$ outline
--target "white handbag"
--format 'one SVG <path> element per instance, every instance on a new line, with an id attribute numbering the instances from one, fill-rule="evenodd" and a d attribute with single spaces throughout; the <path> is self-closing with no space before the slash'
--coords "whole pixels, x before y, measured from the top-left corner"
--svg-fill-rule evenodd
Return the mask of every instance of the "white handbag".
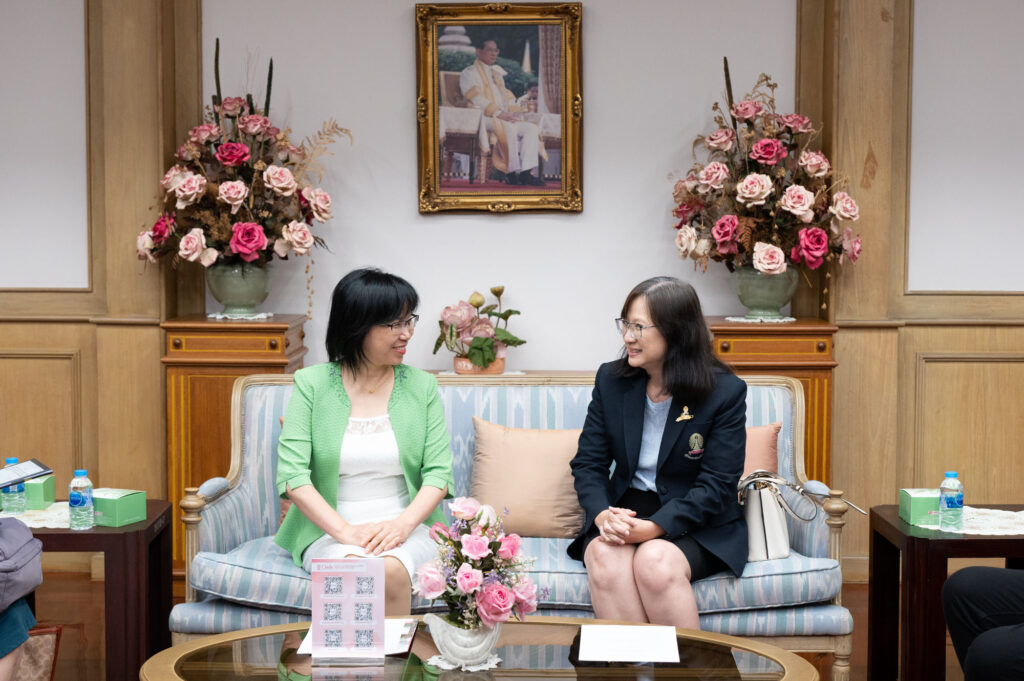
<path id="1" fill-rule="evenodd" d="M 744 506 L 744 513 L 748 528 L 748 562 L 787 558 L 790 551 L 789 535 L 785 517 L 785 512 L 802 521 L 812 521 L 817 513 L 817 504 L 814 505 L 814 514 L 805 518 L 796 513 L 785 500 L 780 491 L 780 485 L 786 485 L 801 494 L 806 494 L 802 488 L 769 471 L 756 470 L 738 482 L 739 503 Z"/>

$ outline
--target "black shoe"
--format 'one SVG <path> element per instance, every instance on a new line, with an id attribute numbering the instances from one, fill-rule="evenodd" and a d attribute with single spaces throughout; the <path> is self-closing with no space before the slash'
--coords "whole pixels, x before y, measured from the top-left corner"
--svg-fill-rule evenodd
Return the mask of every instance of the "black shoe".
<path id="1" fill-rule="evenodd" d="M 515 173 L 506 173 L 505 182 L 510 185 L 521 185 L 520 176 Z"/>
<path id="2" fill-rule="evenodd" d="M 541 179 L 533 175 L 532 171 L 521 171 L 519 174 L 519 184 L 523 185 L 538 186 L 544 186 L 545 182 Z"/>

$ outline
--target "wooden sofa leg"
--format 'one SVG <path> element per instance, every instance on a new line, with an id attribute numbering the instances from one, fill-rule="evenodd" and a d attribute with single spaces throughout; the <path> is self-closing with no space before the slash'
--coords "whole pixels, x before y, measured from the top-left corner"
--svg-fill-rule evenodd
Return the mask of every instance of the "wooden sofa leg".
<path id="1" fill-rule="evenodd" d="M 850 677 L 850 659 L 852 652 L 852 635 L 836 636 L 834 659 L 831 677 L 832 681 L 849 681 Z"/>

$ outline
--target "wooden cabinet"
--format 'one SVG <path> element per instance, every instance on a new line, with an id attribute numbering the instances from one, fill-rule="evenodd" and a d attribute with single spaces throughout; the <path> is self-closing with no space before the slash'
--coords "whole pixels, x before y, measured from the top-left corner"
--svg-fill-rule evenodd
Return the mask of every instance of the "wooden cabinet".
<path id="1" fill-rule="evenodd" d="M 804 388 L 807 410 L 807 428 L 805 444 L 805 469 L 808 477 L 830 484 L 832 373 L 836 363 L 833 350 L 834 335 L 839 327 L 818 319 L 800 319 L 789 324 L 729 322 L 723 317 L 709 317 L 707 320 L 714 339 L 713 344 L 715 354 L 738 373 L 751 374 L 775 374 L 794 377 L 800 381 Z"/>
<path id="2" fill-rule="evenodd" d="M 234 380 L 241 376 L 259 373 L 291 373 L 300 368 L 307 349 L 304 345 L 304 315 L 276 315 L 266 321 L 212 321 L 201 315 L 192 315 L 166 321 L 160 325 L 166 332 L 165 355 L 162 359 L 166 374 L 168 500 L 172 503 L 174 568 L 177 573 L 183 570 L 184 544 L 179 503 L 185 487 L 197 487 L 208 478 L 227 475 L 230 462 L 230 403 Z"/>

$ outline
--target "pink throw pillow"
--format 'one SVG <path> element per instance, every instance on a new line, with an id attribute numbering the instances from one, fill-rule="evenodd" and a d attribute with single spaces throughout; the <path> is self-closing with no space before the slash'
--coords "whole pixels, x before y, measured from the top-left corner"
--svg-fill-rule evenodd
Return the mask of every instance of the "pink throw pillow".
<path id="1" fill-rule="evenodd" d="M 756 470 L 765 470 L 778 473 L 778 436 L 781 429 L 782 422 L 776 422 L 767 425 L 750 427 L 746 429 L 747 434 L 745 462 L 742 478 Z"/>

